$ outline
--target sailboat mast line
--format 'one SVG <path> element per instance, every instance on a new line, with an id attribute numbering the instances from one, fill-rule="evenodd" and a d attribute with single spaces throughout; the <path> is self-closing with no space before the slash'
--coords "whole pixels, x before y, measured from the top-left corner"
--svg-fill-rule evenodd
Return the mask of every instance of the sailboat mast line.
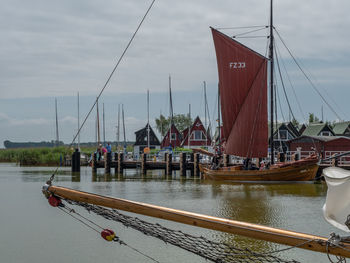
<path id="1" fill-rule="evenodd" d="M 88 118 L 96 105 L 97 102 L 100 97 L 104 91 L 115 72 L 126 53 L 134 39 L 136 35 L 144 21 L 152 7 L 155 1 L 156 0 L 153 0 L 147 10 L 140 22 L 138 26 L 132 36 L 128 43 L 123 52 L 119 58 L 114 68 L 113 69 L 104 85 L 91 108 L 88 113 L 79 129 L 77 133 L 74 137 L 71 143 L 68 147 L 69 147 L 73 144 L 76 139 L 82 128 L 85 124 Z"/>
<path id="2" fill-rule="evenodd" d="M 264 28 L 257 29 L 241 33 L 237 34 L 232 36 L 232 38 L 236 38 L 234 37 L 245 35 L 256 32 L 266 29 L 268 27 L 264 27 Z"/>
<path id="3" fill-rule="evenodd" d="M 218 30 L 228 30 L 237 29 L 241 29 L 256 28 L 265 28 L 269 26 L 263 25 L 254 25 L 256 26 L 251 26 L 235 27 L 231 27 L 215 28 Z"/>
<path id="4" fill-rule="evenodd" d="M 289 83 L 291 87 L 296 101 L 297 101 L 298 107 L 302 117 L 303 118 L 305 123 L 306 123 L 305 115 L 303 111 L 299 100 L 296 94 L 293 83 L 292 84 L 291 79 L 289 75 L 283 60 L 280 61 L 283 63 L 281 63 L 283 67 L 287 77 Z M 277 44 L 278 43 L 275 43 L 275 47 L 278 55 L 280 56 L 278 57 L 282 57 L 281 54 L 280 50 Z"/>
<path id="5" fill-rule="evenodd" d="M 275 55 L 277 64 L 277 68 L 279 73 L 279 78 L 280 76 L 281 83 L 285 97 L 286 100 L 288 105 L 289 110 L 294 120 L 295 119 L 296 119 L 291 107 L 286 91 L 282 75 L 280 67 L 279 60 L 277 54 L 276 49 L 273 51 L 275 51 Z"/>
<path id="6" fill-rule="evenodd" d="M 273 73 L 274 67 L 273 46 L 274 39 L 273 32 L 273 0 L 271 0 L 270 3 L 270 34 L 269 41 L 270 39 L 269 46 L 269 50 L 270 70 L 270 84 L 269 82 L 270 90 L 270 146 L 271 164 L 274 164 L 274 137 L 273 139 L 274 129 L 273 125 L 274 119 L 274 71 Z"/>
<path id="7" fill-rule="evenodd" d="M 123 52 L 120 57 L 117 63 L 113 69 L 102 89 L 97 97 L 97 98 L 92 106 L 89 111 L 77 132 L 73 138 L 72 142 L 66 148 L 70 148 L 74 143 L 76 139 L 80 133 L 87 120 L 94 108 L 97 102 L 99 97 L 101 96 L 108 84 L 113 75 L 123 58 L 129 48 L 135 37 L 140 28 L 143 23 L 149 12 L 153 6 L 155 0 L 153 0 L 147 10 L 140 22 Z M 59 166 L 58 165 L 49 180 L 50 181 L 52 181 L 59 168 Z"/>
<path id="8" fill-rule="evenodd" d="M 297 61 L 295 57 L 287 46 L 284 41 L 280 35 L 277 30 L 275 30 L 279 38 L 290 55 L 295 63 L 306 79 L 307 79 L 311 86 L 321 98 L 323 101 L 336 116 L 340 121 L 342 119 L 339 115 L 328 102 L 320 92 L 308 75 L 305 72 L 298 61 Z"/>

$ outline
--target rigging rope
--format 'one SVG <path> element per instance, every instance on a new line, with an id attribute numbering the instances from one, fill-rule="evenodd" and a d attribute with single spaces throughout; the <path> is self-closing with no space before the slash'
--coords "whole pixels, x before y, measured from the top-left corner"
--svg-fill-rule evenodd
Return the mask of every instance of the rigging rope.
<path id="1" fill-rule="evenodd" d="M 234 262 L 240 262 L 244 263 L 257 262 L 261 263 L 266 262 L 295 263 L 299 261 L 291 260 L 285 260 L 271 254 L 281 252 L 305 244 L 300 244 L 295 246 L 265 253 L 254 252 L 246 248 L 242 249 L 225 243 L 220 243 L 209 240 L 201 236 L 199 237 L 193 236 L 178 230 L 174 230 L 164 227 L 159 224 L 155 224 L 144 221 L 136 217 L 133 217 L 123 214 L 116 210 L 110 209 L 95 205 L 68 200 L 63 200 L 72 205 L 77 205 L 86 209 L 89 213 L 92 212 L 105 218 L 106 219 L 116 221 L 122 223 L 124 226 L 132 228 L 141 232 L 146 235 L 157 238 L 165 242 L 181 248 L 198 255 L 213 262 L 223 263 Z M 306 242 L 311 242 L 311 240 Z"/>
<path id="2" fill-rule="evenodd" d="M 299 110 L 303 119 L 304 119 L 304 123 L 306 123 L 305 115 L 302 109 L 300 102 L 297 97 L 296 92 L 294 88 L 294 86 L 291 81 L 291 79 L 289 75 L 283 60 L 280 61 L 282 61 L 282 65 L 287 76 L 288 81 L 292 89 L 295 99 L 297 102 Z M 275 44 L 276 50 L 278 53 L 280 57 L 282 57 L 278 46 L 276 42 Z"/>
<path id="3" fill-rule="evenodd" d="M 280 67 L 279 61 L 276 50 L 275 48 L 275 54 L 277 65 L 278 70 L 281 82 L 282 88 L 283 86 L 283 90 L 285 97 L 285 98 L 287 102 L 289 110 L 294 120 L 295 119 L 296 119 L 293 112 L 287 95 L 283 79 Z"/>
<path id="4" fill-rule="evenodd" d="M 132 36 L 118 60 L 112 71 L 106 81 L 97 97 L 95 101 L 84 120 L 78 130 L 72 141 L 67 148 L 69 148 L 73 145 L 81 130 L 85 124 L 92 111 L 96 105 L 98 101 L 111 79 L 119 65 L 130 46 L 144 21 L 152 7 L 155 1 L 156 0 L 153 0 L 141 20 Z M 58 165 L 47 183 L 50 184 L 52 181 L 59 168 L 59 166 Z"/>
<path id="5" fill-rule="evenodd" d="M 341 120 L 342 119 L 338 114 L 328 102 L 320 92 L 306 73 L 300 65 L 300 63 L 299 63 L 286 45 L 284 41 L 278 31 L 275 28 L 275 31 L 277 34 L 279 38 L 290 55 L 304 76 L 309 82 L 311 86 L 321 98 L 324 102 L 329 108 L 336 116 L 337 118 Z"/>
<path id="6" fill-rule="evenodd" d="M 237 34 L 232 36 L 232 38 L 236 38 L 238 36 L 246 35 L 252 33 L 263 30 L 269 27 L 267 26 L 262 28 L 249 31 Z"/>

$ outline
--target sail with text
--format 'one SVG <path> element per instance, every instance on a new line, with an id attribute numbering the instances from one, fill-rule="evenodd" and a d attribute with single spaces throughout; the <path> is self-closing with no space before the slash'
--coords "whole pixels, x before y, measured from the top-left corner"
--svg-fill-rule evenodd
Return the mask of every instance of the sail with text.
<path id="1" fill-rule="evenodd" d="M 223 136 L 226 142 L 224 153 L 244 157 L 254 158 L 267 156 L 268 143 L 267 96 L 267 58 L 261 55 L 222 33 L 212 28 L 213 38 L 216 52 L 219 80 L 219 84 L 221 103 L 221 109 L 223 124 Z"/>

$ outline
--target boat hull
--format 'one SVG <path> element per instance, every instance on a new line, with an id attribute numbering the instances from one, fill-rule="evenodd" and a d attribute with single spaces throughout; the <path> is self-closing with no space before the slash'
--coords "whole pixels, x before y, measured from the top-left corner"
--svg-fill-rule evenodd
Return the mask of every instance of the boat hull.
<path id="1" fill-rule="evenodd" d="M 310 181 L 314 179 L 316 175 L 318 168 L 318 163 L 310 163 L 308 164 L 296 165 L 292 165 L 284 167 L 265 170 L 241 170 L 236 167 L 230 168 L 221 168 L 217 170 L 212 170 L 203 166 L 200 168 L 202 172 L 202 178 L 204 179 L 222 181 L 245 181 L 249 182 L 260 181 Z"/>

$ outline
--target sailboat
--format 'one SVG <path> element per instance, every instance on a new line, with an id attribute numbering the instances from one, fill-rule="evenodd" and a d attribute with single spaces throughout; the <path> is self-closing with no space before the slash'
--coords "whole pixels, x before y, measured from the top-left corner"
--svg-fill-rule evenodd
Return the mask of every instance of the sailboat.
<path id="1" fill-rule="evenodd" d="M 268 103 L 267 92 L 268 87 L 267 83 L 269 73 L 270 103 L 270 163 L 264 169 L 248 170 L 241 165 L 212 169 L 208 167 L 200 167 L 204 179 L 239 181 L 305 181 L 314 179 L 317 173 L 319 161 L 317 155 L 311 155 L 306 158 L 297 161 L 286 163 L 275 163 L 273 135 L 274 131 L 273 122 L 274 110 L 274 81 L 273 76 L 274 60 L 273 51 L 274 47 L 272 5 L 271 3 L 269 58 L 264 56 L 226 35 L 211 27 L 216 52 L 219 80 L 219 87 L 223 127 L 224 147 L 224 153 L 245 158 L 248 162 L 253 158 L 268 158 L 268 118 L 267 107 Z M 268 73 L 268 63 L 270 63 L 269 69 Z"/>

